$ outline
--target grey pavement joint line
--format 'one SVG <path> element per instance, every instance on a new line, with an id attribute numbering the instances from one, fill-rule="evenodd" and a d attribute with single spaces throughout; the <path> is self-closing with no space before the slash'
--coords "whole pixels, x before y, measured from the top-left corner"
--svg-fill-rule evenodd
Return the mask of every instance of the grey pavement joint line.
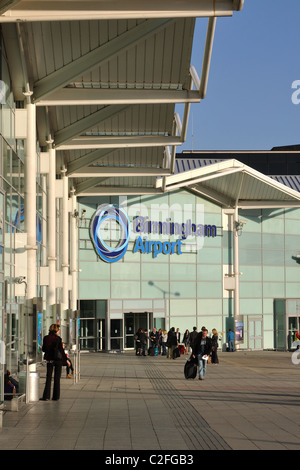
<path id="1" fill-rule="evenodd" d="M 231 450 L 230 446 L 214 431 L 198 412 L 188 401 L 183 399 L 181 395 L 160 370 L 147 363 L 146 371 L 148 378 L 167 408 L 170 410 L 176 423 L 177 428 L 188 445 L 196 449 L 207 450 Z"/>

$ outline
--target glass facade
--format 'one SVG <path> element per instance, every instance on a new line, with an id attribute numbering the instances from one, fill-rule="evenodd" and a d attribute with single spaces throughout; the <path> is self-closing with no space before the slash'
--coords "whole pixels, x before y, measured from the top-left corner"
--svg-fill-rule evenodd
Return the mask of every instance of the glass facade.
<path id="1" fill-rule="evenodd" d="M 202 245 L 197 247 L 188 238 L 182 242 L 182 255 L 161 254 L 155 258 L 151 253 L 134 252 L 135 239 L 130 240 L 127 251 L 123 259 L 115 263 L 107 263 L 101 260 L 94 249 L 90 234 L 90 222 L 99 204 L 119 204 L 118 198 L 83 198 L 79 200 L 80 211 L 85 210 L 85 217 L 80 222 L 79 232 L 80 288 L 79 299 L 107 299 L 107 314 L 113 313 L 110 318 L 119 323 L 117 329 L 112 323 L 111 339 L 118 349 L 126 346 L 126 332 L 121 323 L 127 311 L 144 311 L 147 300 L 164 300 L 160 311 L 154 311 L 154 326 L 173 327 L 182 330 L 205 326 L 210 330 L 215 327 L 223 336 L 225 344 L 227 330 L 234 327 L 234 291 L 225 287 L 225 276 L 233 272 L 234 257 L 233 234 L 228 227 L 228 218 L 220 207 L 183 190 L 158 196 L 127 197 L 127 210 L 130 215 L 132 207 L 139 207 L 150 215 L 154 205 L 158 210 L 157 215 L 162 221 L 188 210 L 191 221 L 196 219 L 196 208 L 202 206 L 204 223 L 217 226 L 217 237 L 202 237 Z M 243 337 L 239 347 L 247 349 L 271 349 L 281 347 L 276 338 L 281 334 L 276 326 L 274 300 L 300 297 L 300 270 L 298 261 L 300 209 L 239 210 L 240 218 L 246 222 L 239 236 L 240 292 L 240 314 L 242 322 Z M 146 234 L 149 240 L 157 240 L 153 234 Z M 118 338 L 113 338 L 118 330 Z M 166 208 L 173 210 L 165 213 Z M 126 298 L 126 307 L 122 306 Z"/>
<path id="2" fill-rule="evenodd" d="M 22 319 L 22 306 L 24 302 L 26 282 L 16 290 L 16 280 L 20 274 L 24 274 L 26 263 L 24 259 L 24 152 L 24 140 L 16 140 L 15 135 L 15 121 L 16 105 L 14 101 L 5 50 L 1 41 L 1 93 L 0 134 L 0 293 L 1 297 L 0 308 L 0 338 L 5 346 L 5 352 L 1 347 L 0 376 L 0 402 L 3 401 L 3 376 L 6 369 L 10 371 L 12 375 L 17 375 L 24 366 L 24 329 Z M 37 239 L 38 249 L 36 253 L 39 267 L 42 251 L 42 239 L 41 235 L 42 227 L 41 221 L 47 215 L 37 211 Z M 42 193 L 42 182 L 41 177 L 37 175 L 38 202 Z"/>

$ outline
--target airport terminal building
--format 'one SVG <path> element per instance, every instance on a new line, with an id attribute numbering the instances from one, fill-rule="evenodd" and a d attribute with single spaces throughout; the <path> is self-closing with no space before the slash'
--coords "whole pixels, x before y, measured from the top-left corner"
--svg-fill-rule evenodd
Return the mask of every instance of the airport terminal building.
<path id="1" fill-rule="evenodd" d="M 59 321 L 64 342 L 81 350 L 111 352 L 132 350 L 137 328 L 179 328 L 182 333 L 195 327 L 217 328 L 221 338 L 220 347 L 225 347 L 227 330 L 234 329 L 238 349 L 290 349 L 299 328 L 300 304 L 299 236 L 300 226 L 299 149 L 274 149 L 268 152 L 180 153 L 180 145 L 185 141 L 190 105 L 205 98 L 217 16 L 230 17 L 242 9 L 243 0 L 201 1 L 186 0 L 178 3 L 176 12 L 172 1 L 151 2 L 140 1 L 138 11 L 134 2 L 127 2 L 126 12 L 122 1 L 94 2 L 30 2 L 22 1 L 0 2 L 1 46 L 0 86 L 1 108 L 0 131 L 0 402 L 3 398 L 3 377 L 7 369 L 17 376 L 30 362 L 33 366 L 42 360 L 41 341 L 51 324 Z M 205 23 L 202 71 L 200 75 L 190 62 L 196 17 Z M 183 116 L 174 109 L 177 104 L 183 104 Z"/>

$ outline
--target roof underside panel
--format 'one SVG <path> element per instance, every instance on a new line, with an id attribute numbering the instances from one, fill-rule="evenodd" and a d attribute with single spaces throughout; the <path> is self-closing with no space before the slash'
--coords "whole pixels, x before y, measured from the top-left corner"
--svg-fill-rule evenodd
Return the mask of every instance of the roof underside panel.
<path id="1" fill-rule="evenodd" d="M 128 189 L 145 191 L 162 192 L 156 185 L 157 177 L 165 178 L 173 172 L 176 149 L 185 140 L 190 103 L 198 103 L 205 97 L 217 16 L 231 16 L 233 11 L 242 9 L 243 0 L 147 0 L 19 0 L 0 0 L 0 16 L 9 65 L 17 72 L 12 74 L 15 100 L 37 104 L 37 127 L 39 143 L 44 151 L 51 146 L 56 149 L 56 169 L 58 174 L 65 170 L 69 178 L 69 189 L 74 188 L 79 195 L 95 187 L 99 195 L 102 187 L 108 192 Z M 203 49 L 202 71 L 199 76 L 191 60 L 196 17 L 205 18 L 204 27 L 207 33 L 196 39 Z M 182 119 L 176 111 L 177 103 L 183 103 Z"/>
<path id="2" fill-rule="evenodd" d="M 187 87 L 188 73 L 195 19 L 191 18 L 182 18 L 170 22 L 168 26 L 147 38 L 133 45 L 129 52 L 120 50 L 112 59 L 107 61 L 99 67 L 97 65 L 82 75 L 78 74 L 68 85 L 78 87 L 113 88 L 137 88 L 176 89 Z M 109 21 L 79 21 L 32 23 L 25 23 L 21 25 L 22 33 L 26 39 L 26 46 L 27 61 L 31 61 L 32 71 L 31 80 L 35 83 L 91 52 L 102 47 L 128 31 L 134 31 L 138 25 L 142 25 L 149 20 L 113 20 Z"/>

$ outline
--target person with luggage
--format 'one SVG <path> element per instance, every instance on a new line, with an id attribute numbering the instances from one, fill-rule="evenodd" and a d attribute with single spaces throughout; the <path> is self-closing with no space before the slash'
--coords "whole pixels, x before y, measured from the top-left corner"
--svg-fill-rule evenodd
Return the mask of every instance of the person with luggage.
<path id="1" fill-rule="evenodd" d="M 156 349 L 157 347 L 157 354 L 158 352 L 158 341 L 159 339 L 157 329 L 154 327 L 152 331 L 149 336 L 150 340 L 149 356 L 150 355 L 155 355 Z"/>
<path id="2" fill-rule="evenodd" d="M 212 350 L 212 340 L 208 336 L 208 329 L 203 329 L 198 335 L 194 343 L 193 353 L 192 354 L 193 358 L 198 358 L 199 380 L 204 380 L 206 375 L 206 371 L 208 360 Z"/>

